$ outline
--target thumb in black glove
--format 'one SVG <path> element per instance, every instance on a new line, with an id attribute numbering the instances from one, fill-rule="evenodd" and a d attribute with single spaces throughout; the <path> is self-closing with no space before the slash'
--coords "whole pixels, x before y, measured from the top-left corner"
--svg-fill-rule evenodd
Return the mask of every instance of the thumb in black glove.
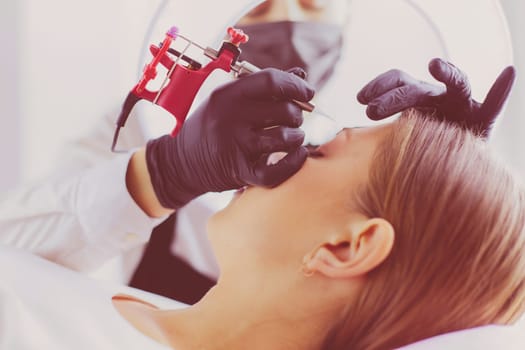
<path id="1" fill-rule="evenodd" d="M 207 192 L 215 192 L 239 188 L 248 185 L 256 185 L 272 187 L 282 183 L 300 169 L 307 157 L 307 150 L 301 146 L 304 139 L 304 132 L 298 128 L 303 122 L 302 111 L 292 100 L 307 102 L 314 96 L 314 89 L 296 74 L 273 69 L 266 69 L 227 84 L 215 90 L 207 100 L 189 117 L 176 137 L 165 136 L 149 142 L 146 149 L 147 164 L 154 190 L 161 204 L 167 208 L 179 208 L 197 196 Z M 274 165 L 267 165 L 267 156 L 274 152 L 288 152 L 287 156 Z"/>
<path id="2" fill-rule="evenodd" d="M 430 108 L 436 109 L 438 117 L 461 124 L 484 137 L 488 137 L 493 124 L 507 100 L 516 77 L 515 67 L 510 66 L 504 69 L 491 88 L 483 103 L 476 102 L 471 95 L 471 89 L 467 76 L 460 70 L 452 64 L 437 58 L 429 62 L 429 71 L 436 80 L 442 82 L 445 86 L 436 85 L 416 80 L 405 72 L 398 70 L 392 70 L 382 74 L 365 86 L 358 94 L 357 98 L 360 103 L 368 105 L 366 113 L 372 120 L 380 120 L 409 108 L 415 107 Z"/>

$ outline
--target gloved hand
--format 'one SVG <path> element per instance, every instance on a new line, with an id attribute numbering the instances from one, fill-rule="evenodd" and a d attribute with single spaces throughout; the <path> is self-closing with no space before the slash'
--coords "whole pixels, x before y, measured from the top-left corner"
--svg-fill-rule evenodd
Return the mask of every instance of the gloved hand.
<path id="1" fill-rule="evenodd" d="M 248 185 L 276 186 L 287 179 L 300 169 L 307 157 L 307 150 L 301 146 L 304 139 L 304 132 L 298 128 L 303 122 L 302 111 L 296 104 L 291 102 L 292 99 L 307 102 L 314 96 L 314 89 L 299 76 L 302 72 L 285 72 L 274 69 L 265 69 L 227 84 L 214 91 L 210 96 L 190 117 L 185 123 L 177 136 L 173 138 L 167 135 L 149 142 L 146 148 L 146 160 L 153 187 L 160 202 L 165 208 L 178 209 L 194 198 L 206 192 L 215 192 L 239 188 Z M 267 165 L 267 155 L 277 151 L 288 152 L 287 156 L 274 165 Z"/>
<path id="2" fill-rule="evenodd" d="M 366 112 L 369 117 L 374 120 L 380 120 L 411 107 L 435 108 L 438 116 L 447 120 L 459 123 L 484 137 L 488 137 L 493 124 L 504 105 L 509 95 L 516 76 L 515 68 L 510 66 L 503 70 L 491 88 L 482 104 L 472 99 L 470 86 L 467 76 L 460 70 L 452 64 L 437 58 L 429 62 L 429 71 L 436 80 L 442 82 L 446 86 L 440 86 L 416 80 L 404 72 L 397 70 L 391 70 L 379 76 L 368 84 L 358 93 L 357 98 L 360 103 L 368 105 Z"/>

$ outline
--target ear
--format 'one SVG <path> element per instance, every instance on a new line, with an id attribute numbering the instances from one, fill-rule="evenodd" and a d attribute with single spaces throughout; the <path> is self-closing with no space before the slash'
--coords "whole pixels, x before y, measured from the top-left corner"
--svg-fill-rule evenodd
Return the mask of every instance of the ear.
<path id="1" fill-rule="evenodd" d="M 389 254 L 393 246 L 395 234 L 392 225 L 386 220 L 378 218 L 364 220 L 350 224 L 348 232 L 342 234 L 330 242 L 325 242 L 304 258 L 305 268 L 312 273 L 317 272 L 328 277 L 335 278 L 353 278 L 362 276 L 371 271 L 383 262 Z"/>

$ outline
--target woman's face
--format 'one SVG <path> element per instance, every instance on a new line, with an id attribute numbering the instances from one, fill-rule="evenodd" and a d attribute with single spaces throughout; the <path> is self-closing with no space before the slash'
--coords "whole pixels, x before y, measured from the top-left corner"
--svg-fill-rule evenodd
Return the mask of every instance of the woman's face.
<path id="1" fill-rule="evenodd" d="M 250 263 L 262 263 L 266 268 L 272 265 L 279 268 L 290 262 L 300 265 L 302 257 L 321 243 L 326 236 L 340 231 L 356 213 L 353 206 L 354 191 L 366 183 L 370 163 L 376 147 L 391 128 L 391 123 L 375 127 L 344 129 L 332 140 L 318 148 L 320 155 L 309 157 L 300 171 L 276 188 L 270 189 L 259 187 L 252 187 L 237 195 L 227 207 L 213 216 L 208 223 L 208 230 L 221 268 L 239 266 L 247 269 Z"/>

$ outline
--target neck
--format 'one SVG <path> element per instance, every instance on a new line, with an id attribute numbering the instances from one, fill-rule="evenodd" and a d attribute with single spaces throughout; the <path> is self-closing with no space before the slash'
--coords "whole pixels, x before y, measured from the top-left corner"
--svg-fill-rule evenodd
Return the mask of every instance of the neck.
<path id="1" fill-rule="evenodd" d="M 219 282 L 198 304 L 183 310 L 157 311 L 158 323 L 169 342 L 175 349 L 185 350 L 194 349 L 218 350 L 227 349 L 265 349 L 286 350 L 299 349 L 303 350 L 314 349 L 320 349 L 323 340 L 328 331 L 327 325 L 332 323 L 338 312 L 335 308 L 320 311 L 319 307 L 315 309 L 312 302 L 290 297 L 286 291 L 272 292 L 260 285 L 258 289 L 245 290 L 237 284 L 228 284 Z"/>

